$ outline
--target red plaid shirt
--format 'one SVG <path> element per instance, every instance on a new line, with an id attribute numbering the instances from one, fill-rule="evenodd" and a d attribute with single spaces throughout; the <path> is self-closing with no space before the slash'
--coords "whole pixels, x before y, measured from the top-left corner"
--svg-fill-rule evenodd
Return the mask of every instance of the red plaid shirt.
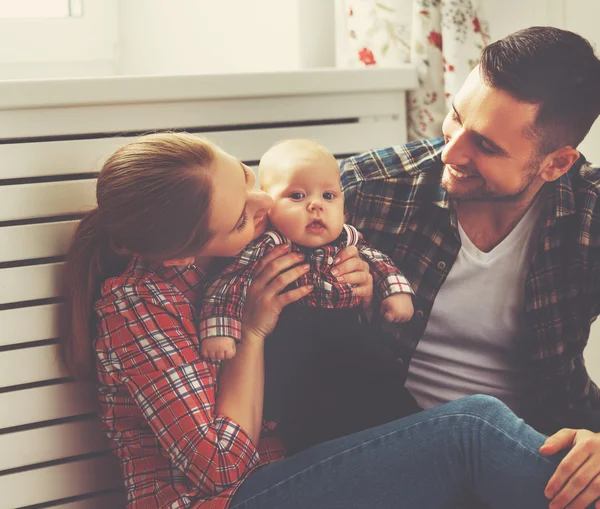
<path id="1" fill-rule="evenodd" d="M 324 308 L 348 308 L 360 306 L 361 298 L 355 295 L 350 284 L 338 281 L 336 277 L 331 274 L 337 254 L 344 248 L 350 245 L 356 245 L 360 256 L 369 263 L 372 275 L 375 294 L 381 300 L 398 293 L 412 293 L 409 283 L 399 271 L 389 257 L 371 247 L 363 240 L 361 235 L 353 226 L 344 225 L 342 233 L 334 242 L 320 248 L 308 249 L 292 244 L 292 251 L 301 252 L 306 255 L 304 262 L 310 264 L 311 270 L 300 278 L 293 286 L 314 285 L 313 291 L 298 302 L 311 307 Z M 238 342 L 241 338 L 241 324 L 246 293 L 252 281 L 252 276 L 256 266 L 264 254 L 276 246 L 288 242 L 287 238 L 275 231 L 269 231 L 248 246 L 241 254 L 212 281 L 207 289 L 199 320 L 199 335 L 201 340 L 217 336 L 231 337 Z"/>
<path id="2" fill-rule="evenodd" d="M 114 451 L 120 459 L 128 498 L 128 508 L 225 508 L 243 479 L 257 466 L 282 458 L 285 452 L 270 423 L 265 423 L 257 448 L 240 426 L 229 418 L 215 413 L 215 396 L 218 390 L 218 365 L 201 359 L 196 326 L 195 305 L 198 294 L 202 293 L 204 274 L 195 268 L 182 269 L 145 264 L 138 258 L 134 258 L 123 274 L 105 281 L 101 289 L 101 298 L 95 305 L 98 318 L 98 336 L 95 341 L 101 418 Z"/>

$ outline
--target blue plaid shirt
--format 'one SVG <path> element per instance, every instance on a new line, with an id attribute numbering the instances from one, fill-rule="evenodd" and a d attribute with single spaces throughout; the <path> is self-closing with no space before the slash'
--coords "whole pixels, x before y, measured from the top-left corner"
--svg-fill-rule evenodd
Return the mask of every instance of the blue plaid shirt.
<path id="1" fill-rule="evenodd" d="M 531 409 L 531 424 L 548 434 L 562 427 L 585 428 L 600 431 L 600 391 L 586 373 L 583 357 L 592 322 L 600 312 L 600 168 L 591 166 L 582 155 L 569 172 L 555 182 L 546 184 L 548 191 L 541 233 L 525 284 L 525 307 L 523 311 L 526 331 L 520 351 L 543 388 L 538 398 L 539 408 Z M 448 195 L 440 186 L 443 165 L 440 159 L 445 141 L 441 138 L 371 151 L 345 160 L 342 165 L 342 178 L 347 210 L 347 220 L 361 231 L 368 242 L 390 256 L 408 280 L 415 294 L 415 316 L 403 328 L 397 354 L 404 360 L 405 372 L 423 334 L 437 294 L 456 259 L 461 246 L 455 209 Z"/>

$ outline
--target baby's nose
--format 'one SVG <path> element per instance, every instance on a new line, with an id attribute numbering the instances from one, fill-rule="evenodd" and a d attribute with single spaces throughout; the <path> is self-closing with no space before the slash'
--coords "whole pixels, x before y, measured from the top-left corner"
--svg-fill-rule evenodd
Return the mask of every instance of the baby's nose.
<path id="1" fill-rule="evenodd" d="M 318 199 L 314 199 L 310 201 L 309 206 L 309 210 L 313 210 L 318 209 L 322 210 L 323 209 L 323 205 L 322 200 Z"/>

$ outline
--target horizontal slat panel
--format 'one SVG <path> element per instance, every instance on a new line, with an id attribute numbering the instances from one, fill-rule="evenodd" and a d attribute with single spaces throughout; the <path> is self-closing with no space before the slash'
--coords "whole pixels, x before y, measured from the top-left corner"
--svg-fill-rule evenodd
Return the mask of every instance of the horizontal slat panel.
<path id="1" fill-rule="evenodd" d="M 47 305 L 13 309 L 0 311 L 0 346 L 11 345 L 56 338 L 59 336 L 59 316 L 61 304 L 51 304 Z"/>
<path id="2" fill-rule="evenodd" d="M 0 435 L 0 471 L 61 459 L 102 451 L 108 449 L 108 439 L 102 431 L 98 420 L 94 419 L 57 425 L 36 429 Z"/>
<path id="3" fill-rule="evenodd" d="M 224 149 L 242 160 L 250 161 L 259 160 L 263 153 L 276 141 L 286 138 L 294 138 L 309 137 L 317 140 L 334 153 L 362 152 L 369 149 L 401 142 L 402 124 L 389 118 L 378 122 L 263 129 L 201 133 Z M 93 172 L 98 172 L 105 159 L 114 151 L 132 138 L 119 137 L 85 140 L 74 140 L 0 145 L 0 179 Z"/>
<path id="4" fill-rule="evenodd" d="M 7 221 L 12 220 L 65 215 L 85 212 L 96 206 L 95 190 L 96 186 L 96 179 L 62 182 L 47 182 L 43 183 L 0 186 L 0 221 Z"/>
<path id="5" fill-rule="evenodd" d="M 351 123 L 347 124 L 296 127 L 234 132 L 211 133 L 207 136 L 224 149 L 242 160 L 258 160 L 273 143 L 287 138 L 311 138 L 321 143 L 334 154 L 343 154 L 363 151 L 378 147 L 397 144 L 402 133 L 402 125 L 398 122 L 387 117 L 379 121 Z"/>
<path id="6" fill-rule="evenodd" d="M 60 465 L 0 476 L 0 509 L 9 509 L 61 499 L 101 490 L 122 486 L 117 460 L 113 455 L 102 456 L 102 457 L 78 461 Z"/>
<path id="7" fill-rule="evenodd" d="M 116 493 L 112 493 L 74 502 L 52 506 L 52 509 L 124 509 L 125 505 L 125 495 L 123 491 Z"/>
<path id="8" fill-rule="evenodd" d="M 49 386 L 10 392 L 0 394 L 0 429 L 79 415 L 96 411 L 95 388 L 81 383 L 64 383 Z"/>
<path id="9" fill-rule="evenodd" d="M 116 149 L 128 141 L 125 137 L 108 138 L 85 140 L 72 140 L 52 142 L 21 143 L 0 145 L 0 178 L 4 179 L 37 176 L 59 175 L 77 173 L 99 172 L 104 160 Z"/>
<path id="10" fill-rule="evenodd" d="M 69 376 L 69 373 L 60 356 L 60 346 L 56 344 L 5 351 L 0 353 L 0 387 L 6 387 L 56 379 Z"/>
<path id="11" fill-rule="evenodd" d="M 130 131 L 146 132 L 151 130 L 219 126 L 316 120 L 398 114 L 400 119 L 404 118 L 404 92 L 372 92 L 368 93 L 331 94 L 302 96 L 179 102 L 90 106 L 12 110 L 0 110 L 0 139 L 93 133 L 120 133 Z"/>
<path id="12" fill-rule="evenodd" d="M 0 262 L 59 256 L 65 254 L 69 246 L 78 221 L 63 221 L 51 223 L 4 227 L 0 227 Z"/>
<path id="13" fill-rule="evenodd" d="M 0 227 L 0 262 L 4 262 L 60 256 L 66 254 L 71 243 L 73 234 L 79 221 L 61 221 L 57 222 L 5 227 Z M 251 166 L 252 171 L 257 172 L 257 166 Z M 0 345 L 3 340 L 0 336 Z"/>
<path id="14" fill-rule="evenodd" d="M 0 304 L 50 298 L 56 297 L 60 295 L 61 281 L 64 263 L 52 263 L 32 266 L 0 269 Z"/>
<path id="15" fill-rule="evenodd" d="M 281 139 L 291 137 L 311 137 L 331 148 L 337 153 L 356 152 L 377 146 L 390 145 L 401 141 L 399 123 L 390 121 L 359 124 L 281 129 L 268 130 L 264 132 L 259 131 L 228 133 L 219 133 L 214 136 L 215 140 L 227 150 L 237 155 L 239 150 L 249 155 L 253 149 L 254 157 L 240 157 L 246 160 L 259 158 L 272 143 Z M 95 194 L 95 179 L 85 180 L 15 185 L 0 187 L 0 221 L 56 216 L 82 212 L 94 207 L 96 203 Z"/>

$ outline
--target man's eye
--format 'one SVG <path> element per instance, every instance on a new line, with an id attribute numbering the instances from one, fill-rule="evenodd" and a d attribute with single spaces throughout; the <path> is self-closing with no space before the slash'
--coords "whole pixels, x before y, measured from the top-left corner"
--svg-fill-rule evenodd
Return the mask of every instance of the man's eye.
<path id="1" fill-rule="evenodd" d="M 294 199 L 295 200 L 299 200 L 303 198 L 304 198 L 304 193 L 299 192 L 295 192 L 290 194 L 290 198 Z"/>
<path id="2" fill-rule="evenodd" d="M 479 140 L 478 143 L 480 149 L 484 152 L 488 154 L 492 154 L 495 153 L 495 150 L 491 147 L 483 140 Z"/>
<path id="3" fill-rule="evenodd" d="M 329 201 L 334 199 L 335 197 L 334 193 L 328 192 L 323 193 L 323 195 L 324 199 Z"/>

